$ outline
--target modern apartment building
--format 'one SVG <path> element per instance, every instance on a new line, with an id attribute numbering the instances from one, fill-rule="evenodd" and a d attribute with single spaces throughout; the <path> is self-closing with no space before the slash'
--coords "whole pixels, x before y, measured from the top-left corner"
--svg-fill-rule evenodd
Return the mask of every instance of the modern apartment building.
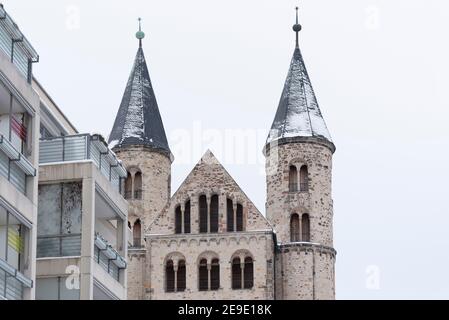
<path id="1" fill-rule="evenodd" d="M 0 259 L 0 299 L 44 299 L 59 300 L 126 299 L 127 285 L 126 262 L 129 230 L 127 222 L 128 206 L 122 195 L 122 184 L 128 173 L 100 135 L 80 134 L 65 116 L 38 81 L 32 76 L 32 65 L 40 59 L 4 8 L 0 6 Z"/>
<path id="2" fill-rule="evenodd" d="M 0 299 L 34 299 L 34 282 L 36 271 L 35 257 L 36 255 L 38 178 L 37 174 L 39 162 L 39 144 L 40 104 L 39 96 L 32 88 L 32 64 L 39 61 L 39 57 L 37 53 L 2 6 L 0 6 Z"/>

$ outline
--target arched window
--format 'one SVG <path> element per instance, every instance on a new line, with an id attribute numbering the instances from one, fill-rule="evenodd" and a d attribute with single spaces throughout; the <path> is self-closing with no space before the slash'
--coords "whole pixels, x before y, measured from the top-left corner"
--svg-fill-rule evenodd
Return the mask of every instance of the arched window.
<path id="1" fill-rule="evenodd" d="M 127 179 L 126 177 L 125 184 L 125 188 L 124 195 L 125 199 L 132 199 L 132 177 L 130 173 L 128 171 Z"/>
<path id="2" fill-rule="evenodd" d="M 234 214 L 233 205 L 233 201 L 229 199 L 227 199 L 227 231 L 229 232 L 233 232 L 234 230 Z"/>
<path id="3" fill-rule="evenodd" d="M 236 290 L 247 289 L 252 289 L 254 285 L 254 270 L 253 259 L 248 256 L 242 260 L 240 259 L 244 257 L 235 257 L 232 261 L 232 289 Z"/>
<path id="4" fill-rule="evenodd" d="M 213 233 L 218 233 L 219 210 L 219 199 L 218 195 L 213 195 L 211 199 L 210 226 L 210 232 Z"/>
<path id="5" fill-rule="evenodd" d="M 297 214 L 293 214 L 291 217 L 290 226 L 291 242 L 299 242 L 300 240 L 300 226 L 299 215 Z"/>
<path id="6" fill-rule="evenodd" d="M 305 242 L 310 242 L 310 218 L 308 214 L 303 214 L 301 223 L 302 225 L 302 241 Z"/>
<path id="7" fill-rule="evenodd" d="M 289 191 L 292 192 L 297 192 L 298 190 L 298 179 L 297 168 L 294 166 L 290 166 L 289 173 Z"/>
<path id="8" fill-rule="evenodd" d="M 232 289 L 236 290 L 242 288 L 242 275 L 241 262 L 239 257 L 237 257 L 233 259 L 232 264 Z"/>
<path id="9" fill-rule="evenodd" d="M 208 216 L 207 199 L 205 195 L 201 195 L 199 199 L 199 217 L 200 233 L 207 233 L 208 231 Z"/>
<path id="10" fill-rule="evenodd" d="M 305 165 L 301 167 L 300 172 L 300 191 L 304 192 L 308 191 L 309 187 L 308 178 L 308 167 Z"/>
<path id="11" fill-rule="evenodd" d="M 213 259 L 212 261 L 210 273 L 210 290 L 218 290 L 220 286 L 220 269 L 219 260 L 217 259 Z"/>
<path id="12" fill-rule="evenodd" d="M 252 289 L 254 285 L 254 271 L 253 260 L 251 257 L 247 257 L 246 259 L 245 257 L 244 270 L 244 289 Z"/>
<path id="13" fill-rule="evenodd" d="M 141 172 L 137 172 L 134 177 L 134 199 L 137 200 L 142 200 L 142 174 Z"/>
<path id="14" fill-rule="evenodd" d="M 237 224 L 236 223 L 237 232 L 242 232 L 244 227 L 243 222 L 243 206 L 239 204 L 237 206 L 236 220 Z"/>
<path id="15" fill-rule="evenodd" d="M 175 210 L 175 233 L 178 234 L 182 234 L 182 213 L 181 208 L 179 205 Z"/>
<path id="16" fill-rule="evenodd" d="M 199 291 L 208 291 L 209 289 L 209 276 L 208 271 L 207 260 L 206 259 L 202 259 L 199 264 Z"/>
<path id="17" fill-rule="evenodd" d="M 178 262 L 177 279 L 177 292 L 181 292 L 185 291 L 186 287 L 186 265 L 184 260 L 182 260 Z"/>
<path id="18" fill-rule="evenodd" d="M 175 276 L 174 265 L 172 260 L 168 260 L 166 264 L 166 292 L 175 292 Z"/>
<path id="19" fill-rule="evenodd" d="M 133 230 L 133 246 L 137 248 L 141 247 L 141 222 L 142 221 L 138 220 L 134 223 Z"/>
<path id="20" fill-rule="evenodd" d="M 191 208 L 191 203 L 192 202 L 188 201 L 187 202 L 185 205 L 184 220 L 184 233 L 189 234 L 191 233 L 191 216 L 190 212 Z"/>

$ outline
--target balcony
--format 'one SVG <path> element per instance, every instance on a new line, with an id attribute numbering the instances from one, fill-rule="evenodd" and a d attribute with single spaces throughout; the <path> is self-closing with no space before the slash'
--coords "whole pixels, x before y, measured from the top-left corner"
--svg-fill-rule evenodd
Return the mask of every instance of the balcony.
<path id="1" fill-rule="evenodd" d="M 21 152 L 17 151 L 13 144 L 2 134 L 0 134 L 0 175 L 4 177 L 9 181 L 19 190 L 24 194 L 26 193 L 26 176 L 36 176 L 36 170 L 30 162 Z"/>
<path id="2" fill-rule="evenodd" d="M 113 152 L 109 149 L 107 144 L 103 138 L 99 135 L 91 135 L 86 134 L 82 135 L 68 136 L 54 138 L 42 139 L 40 143 L 40 155 L 39 164 L 51 164 L 69 162 L 93 161 L 102 174 L 107 178 L 118 192 L 121 192 L 121 179 L 127 177 L 127 172 L 120 161 Z"/>
<path id="3" fill-rule="evenodd" d="M 0 259 L 0 299 L 15 300 L 23 300 L 23 292 L 25 288 L 31 288 L 33 283 L 33 282 L 2 259 Z"/>
<path id="4" fill-rule="evenodd" d="M 101 235 L 97 233 L 95 237 L 95 243 L 94 258 L 97 263 L 109 274 L 117 281 L 120 282 L 120 271 L 127 268 L 127 262 Z"/>
<path id="5" fill-rule="evenodd" d="M 4 8 L 0 5 L 0 51 L 7 56 L 10 61 L 14 64 L 17 69 L 27 80 L 30 84 L 32 79 L 32 64 L 39 61 L 39 56 L 35 50 L 19 29 L 17 25 L 7 13 Z"/>

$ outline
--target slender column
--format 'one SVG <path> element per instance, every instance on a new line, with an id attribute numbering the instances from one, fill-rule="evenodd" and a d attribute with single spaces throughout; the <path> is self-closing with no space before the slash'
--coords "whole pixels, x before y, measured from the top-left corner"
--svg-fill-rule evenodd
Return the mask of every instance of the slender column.
<path id="1" fill-rule="evenodd" d="M 237 232 L 237 203 L 235 200 L 233 203 L 233 231 L 236 232 Z"/>
<path id="2" fill-rule="evenodd" d="M 211 213 L 211 198 L 209 194 L 207 197 L 207 215 L 206 213 L 207 219 L 207 233 L 210 233 L 211 231 Z"/>
<path id="3" fill-rule="evenodd" d="M 177 292 L 178 291 L 177 284 L 177 277 L 178 267 L 178 263 L 177 261 L 175 265 L 174 263 L 174 292 Z"/>
<path id="4" fill-rule="evenodd" d="M 208 291 L 212 290 L 211 289 L 211 263 L 209 263 L 207 264 L 208 274 Z"/>
<path id="5" fill-rule="evenodd" d="M 185 206 L 183 206 L 185 205 L 181 206 L 181 233 L 184 234 L 185 234 Z"/>

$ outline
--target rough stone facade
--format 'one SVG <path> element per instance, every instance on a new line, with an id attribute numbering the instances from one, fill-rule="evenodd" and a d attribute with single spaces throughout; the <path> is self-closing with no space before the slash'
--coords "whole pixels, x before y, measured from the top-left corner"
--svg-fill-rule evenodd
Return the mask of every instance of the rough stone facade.
<path id="1" fill-rule="evenodd" d="M 333 203 L 331 190 L 332 182 L 332 161 L 333 149 L 325 144 L 305 142 L 279 144 L 273 147 L 267 153 L 267 218 L 271 223 L 276 233 L 279 246 L 276 262 L 279 270 L 275 279 L 277 286 L 276 298 L 285 300 L 296 299 L 335 299 L 335 278 L 334 273 L 336 252 L 333 248 Z M 293 214 L 303 215 L 308 213 L 310 220 L 310 239 L 305 243 L 291 238 L 291 218 Z M 302 191 L 290 191 L 289 184 L 289 173 L 292 166 L 299 169 L 304 166 L 308 167 L 307 188 Z"/>
<path id="2" fill-rule="evenodd" d="M 331 190 L 332 176 L 332 151 L 328 146 L 317 143 L 290 143 L 277 146 L 267 151 L 267 220 L 258 210 L 211 152 L 207 152 L 172 197 L 168 198 L 171 162 L 167 156 L 139 147 L 119 150 L 117 154 L 123 160 L 131 175 L 139 171 L 143 173 L 143 200 L 131 200 L 129 212 L 131 227 L 138 218 L 143 222 L 145 238 L 142 248 L 129 248 L 128 298 L 135 300 L 150 299 L 154 300 L 191 299 L 205 300 L 212 299 L 335 299 L 335 280 L 334 269 L 336 253 L 333 247 L 332 222 L 333 218 Z M 254 266 L 254 283 L 251 289 L 232 289 L 232 262 L 235 256 L 252 257 Z M 218 233 L 200 233 L 199 197 L 205 195 L 209 208 L 212 195 L 218 196 Z M 212 259 L 219 259 L 219 290 L 199 291 L 199 260 L 205 257 L 210 265 Z M 172 261 L 177 269 L 179 261 L 184 261 L 186 270 L 186 289 L 180 292 L 167 292 L 166 261 Z M 290 219 L 293 213 L 310 215 L 310 242 L 291 242 Z M 293 165 L 299 167 L 308 165 L 308 192 L 289 192 L 289 168 Z M 228 199 L 243 206 L 243 230 L 239 232 L 227 232 L 227 207 Z M 191 233 L 176 232 L 175 213 L 180 206 L 184 215 L 186 203 L 190 203 L 190 221 Z"/>
<path id="3" fill-rule="evenodd" d="M 161 153 L 152 151 L 142 146 L 134 146 L 115 150 L 116 154 L 123 162 L 132 178 L 132 183 L 131 196 L 128 200 L 129 204 L 129 225 L 132 229 L 137 221 L 141 222 L 142 238 L 143 238 L 144 231 L 161 211 L 167 203 L 169 199 L 171 191 L 171 159 Z M 140 246 L 133 244 L 129 250 L 128 273 L 128 299 L 133 300 L 140 300 L 144 299 L 144 289 L 146 257 L 145 242 L 141 238 Z M 134 177 L 138 172 L 142 173 L 142 191 L 140 199 L 136 199 L 134 195 L 137 190 L 135 190 Z"/>

